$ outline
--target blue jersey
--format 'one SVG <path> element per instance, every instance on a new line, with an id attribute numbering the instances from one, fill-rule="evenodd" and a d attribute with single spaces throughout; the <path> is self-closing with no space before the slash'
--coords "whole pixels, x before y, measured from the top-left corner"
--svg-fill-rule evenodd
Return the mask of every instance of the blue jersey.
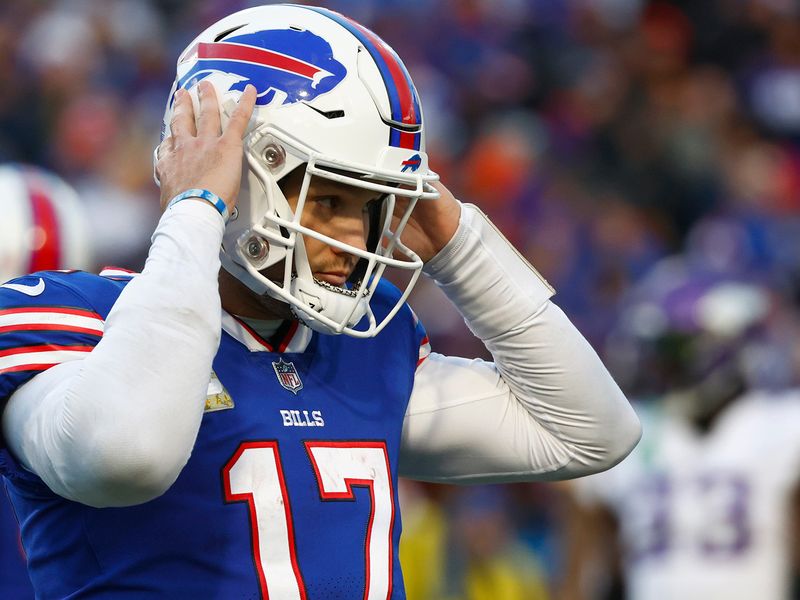
<path id="1" fill-rule="evenodd" d="M 31 577 L 39 597 L 288 598 L 401 598 L 405 596 L 397 553 L 401 526 L 397 498 L 397 461 L 403 420 L 425 334 L 407 305 L 375 339 L 319 335 L 292 323 L 266 342 L 228 314 L 209 384 L 206 410 L 191 458 L 172 487 L 160 498 L 133 507 L 96 509 L 58 497 L 4 451 L 0 462 L 21 526 Z M 46 289 L 35 296 L 0 287 L 0 399 L 4 400 L 20 385 L 48 366 L 87 353 L 101 339 L 104 320 L 127 280 L 76 273 L 38 273 L 14 282 L 34 290 L 42 279 Z M 381 283 L 371 304 L 379 318 L 394 306 L 399 293 L 390 284 Z"/>
<path id="2" fill-rule="evenodd" d="M 7 499 L 5 489 L 1 480 L 0 483 L 0 566 L 0 598 L 18 600 L 32 600 L 34 596 L 33 589 L 27 573 L 24 555 L 21 543 L 18 524 L 10 504 Z"/>

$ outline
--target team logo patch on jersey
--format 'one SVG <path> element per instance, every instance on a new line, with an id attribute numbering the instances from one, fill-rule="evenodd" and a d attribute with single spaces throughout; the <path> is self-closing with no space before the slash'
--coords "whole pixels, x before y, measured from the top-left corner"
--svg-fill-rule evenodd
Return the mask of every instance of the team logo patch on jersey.
<path id="1" fill-rule="evenodd" d="M 268 30 L 230 37 L 218 42 L 202 42 L 195 45 L 180 62 L 196 61 L 192 67 L 179 81 L 177 87 L 189 89 L 211 74 L 221 74 L 229 78 L 227 90 L 242 91 L 249 82 L 257 88 L 257 105 L 267 105 L 273 103 L 280 105 L 312 100 L 316 97 L 332 90 L 343 80 L 347 73 L 345 66 L 334 58 L 332 48 L 326 40 L 308 31 L 286 30 Z"/>
<path id="2" fill-rule="evenodd" d="M 303 388 L 303 384 L 295 367 L 292 362 L 285 362 L 282 358 L 277 362 L 272 362 L 272 365 L 280 384 L 286 389 L 296 394 Z"/>
<path id="3" fill-rule="evenodd" d="M 232 398 L 229 393 L 222 384 L 214 372 L 212 372 L 210 381 L 207 390 L 207 396 L 205 406 L 205 412 L 212 412 L 222 410 L 230 409 L 234 408 L 234 403 Z"/>

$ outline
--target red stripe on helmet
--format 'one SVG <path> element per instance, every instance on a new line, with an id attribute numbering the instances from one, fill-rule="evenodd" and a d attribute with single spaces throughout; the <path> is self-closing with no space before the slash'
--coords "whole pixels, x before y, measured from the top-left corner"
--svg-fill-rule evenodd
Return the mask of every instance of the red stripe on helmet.
<path id="1" fill-rule="evenodd" d="M 400 132 L 399 141 L 399 147 L 407 149 L 417 149 L 416 144 L 417 137 L 418 133 Z"/>
<path id="2" fill-rule="evenodd" d="M 199 43 L 197 55 L 199 59 L 218 59 L 244 61 L 271 67 L 300 75 L 309 79 L 313 79 L 323 70 L 316 66 L 295 58 L 271 50 L 240 44 L 220 42 L 218 43 Z"/>
<path id="3" fill-rule="evenodd" d="M 416 113 L 413 92 L 397 57 L 377 35 L 365 27 L 350 19 L 344 17 L 364 34 L 372 43 L 385 62 L 397 90 L 401 111 L 401 118 L 403 123 L 416 125 L 420 122 Z M 413 148 L 413 134 L 401 133 L 401 147 L 408 148 Z M 404 138 L 411 138 L 410 146 L 403 145 Z"/>

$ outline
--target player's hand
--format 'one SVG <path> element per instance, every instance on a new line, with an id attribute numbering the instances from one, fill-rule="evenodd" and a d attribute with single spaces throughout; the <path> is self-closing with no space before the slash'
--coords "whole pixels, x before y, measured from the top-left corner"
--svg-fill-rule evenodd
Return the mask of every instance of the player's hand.
<path id="1" fill-rule="evenodd" d="M 176 91 L 170 128 L 171 134 L 159 145 L 156 171 L 160 182 L 162 211 L 174 196 L 189 189 L 196 188 L 209 190 L 224 200 L 230 211 L 235 207 L 241 179 L 243 148 L 242 140 L 255 105 L 256 97 L 256 88 L 248 83 L 223 131 L 219 105 L 214 87 L 210 82 L 202 81 L 198 85 L 199 112 L 196 116 L 189 93 L 183 89 Z"/>
<path id="2" fill-rule="evenodd" d="M 452 238 L 458 227 L 461 209 L 460 204 L 453 195 L 441 182 L 437 181 L 432 184 L 440 193 L 440 197 L 435 200 L 418 200 L 412 212 L 409 220 L 401 235 L 401 240 L 425 262 L 433 258 Z M 398 206 L 395 212 L 396 216 L 405 208 L 406 202 L 398 197 Z"/>

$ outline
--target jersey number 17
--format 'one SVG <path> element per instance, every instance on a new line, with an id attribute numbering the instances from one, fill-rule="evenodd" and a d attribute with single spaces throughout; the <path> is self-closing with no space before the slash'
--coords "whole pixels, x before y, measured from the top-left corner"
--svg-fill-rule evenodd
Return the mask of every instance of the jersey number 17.
<path id="1" fill-rule="evenodd" d="M 243 501 L 248 503 L 254 556 L 262 596 L 291 600 L 307 598 L 295 548 L 292 515 L 277 441 L 259 441 L 242 443 L 223 470 L 226 501 Z M 306 441 L 305 447 L 313 466 L 322 501 L 354 500 L 353 486 L 364 486 L 370 490 L 371 508 L 367 529 L 365 556 L 366 581 L 363 600 L 385 600 L 391 596 L 394 508 L 392 482 L 385 442 L 357 441 Z"/>

